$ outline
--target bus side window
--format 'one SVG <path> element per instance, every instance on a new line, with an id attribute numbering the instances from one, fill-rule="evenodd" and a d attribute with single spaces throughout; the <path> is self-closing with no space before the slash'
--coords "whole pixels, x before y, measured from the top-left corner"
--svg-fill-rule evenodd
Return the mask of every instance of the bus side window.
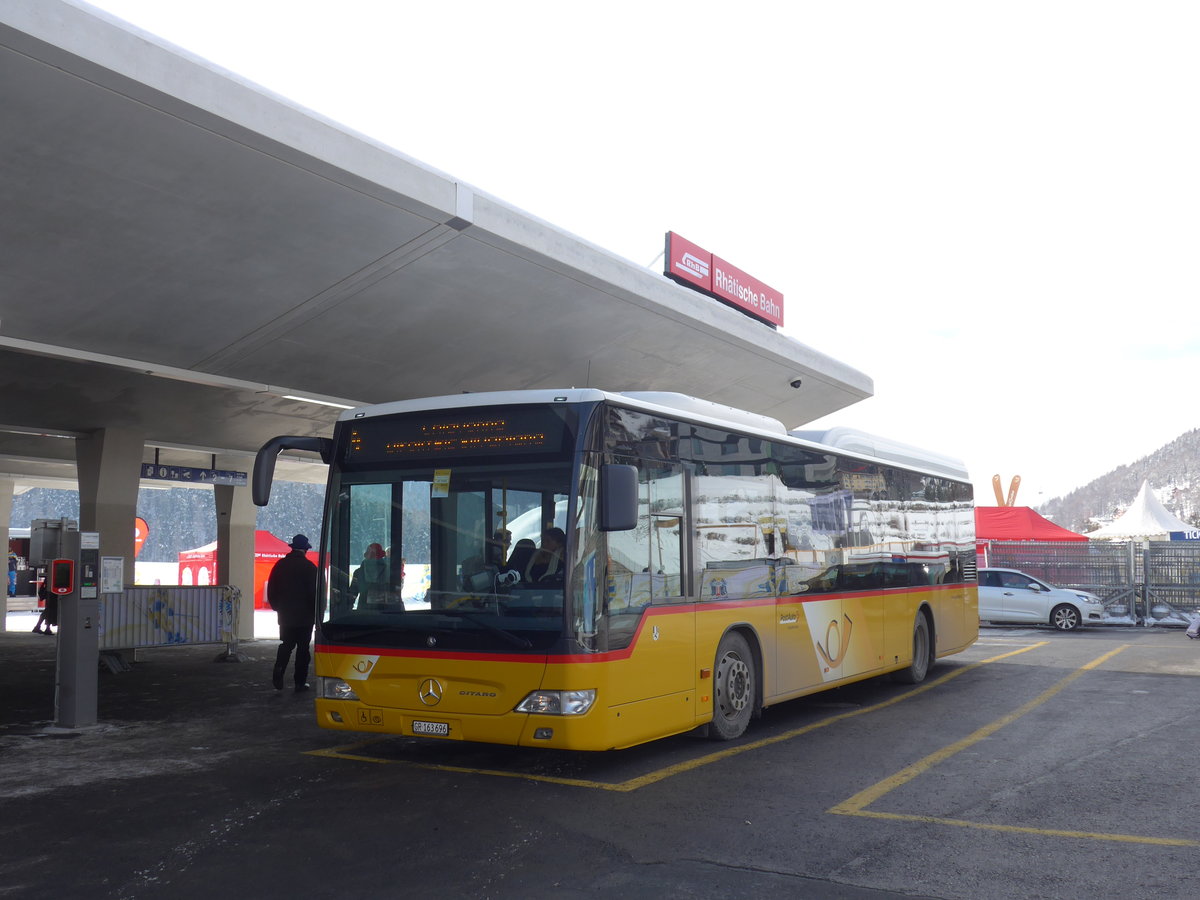
<path id="1" fill-rule="evenodd" d="M 786 569 L 783 561 L 776 558 L 785 545 L 784 530 L 775 513 L 775 476 L 767 473 L 764 459 L 748 461 L 701 464 L 694 479 L 693 528 L 699 599 L 706 600 L 765 597 L 777 594 Z M 761 452 L 750 449 L 746 440 L 719 445 L 727 457 Z"/>
<path id="2" fill-rule="evenodd" d="M 836 591 L 842 576 L 840 564 L 843 556 L 842 538 L 848 527 L 850 496 L 836 481 L 824 480 L 833 465 L 801 464 L 808 456 L 798 456 L 796 460 L 782 466 L 785 476 L 782 480 L 777 497 L 777 521 L 782 523 L 785 551 L 792 562 L 788 569 L 786 587 L 781 593 L 822 593 Z"/>
<path id="3" fill-rule="evenodd" d="M 678 465 L 637 460 L 635 464 L 639 471 L 639 495 L 637 525 L 632 530 L 608 533 L 610 609 L 615 612 L 640 609 L 648 604 L 682 596 L 682 544 L 684 513 L 682 469 Z"/>

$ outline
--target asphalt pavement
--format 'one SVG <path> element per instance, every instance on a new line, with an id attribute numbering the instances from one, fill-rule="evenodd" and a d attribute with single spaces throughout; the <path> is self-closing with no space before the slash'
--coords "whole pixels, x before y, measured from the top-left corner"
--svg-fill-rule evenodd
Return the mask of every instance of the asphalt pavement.
<path id="1" fill-rule="evenodd" d="M 1175 633 L 1130 628 L 1063 635 L 1047 629 L 987 629 L 971 651 L 940 663 L 929 683 L 915 690 L 881 678 L 774 707 L 740 741 L 718 745 L 685 735 L 613 754 L 576 754 L 327 732 L 315 726 L 310 695 L 270 686 L 276 640 L 242 642 L 239 662 L 217 662 L 220 646 L 186 646 L 140 651 L 130 672 L 100 674 L 98 726 L 67 731 L 53 727 L 55 640 L 20 629 L 0 635 L 0 897 L 197 900 L 230 893 L 248 897 L 563 898 L 948 898 L 955 900 L 1189 898 L 1200 894 L 1194 865 L 1200 838 L 1189 811 L 1200 798 L 1189 775 L 1200 730 L 1193 689 L 1200 674 L 1200 644 Z"/>
<path id="2" fill-rule="evenodd" d="M 378 780 L 380 766 L 339 762 L 313 754 L 347 744 L 347 736 L 315 727 L 311 695 L 273 688 L 269 681 L 277 640 L 242 642 L 238 662 L 217 662 L 221 646 L 184 646 L 140 651 L 130 671 L 117 674 L 101 669 L 97 726 L 67 731 L 54 726 L 55 639 L 11 628 L 0 637 L 0 896 L 76 898 L 206 897 L 236 891 L 240 896 L 341 897 L 359 894 L 381 897 L 810 897 L 876 900 L 897 894 L 773 872 L 715 866 L 696 859 L 646 866 L 620 857 L 608 846 L 564 848 L 538 827 L 472 796 L 456 775 L 423 801 Z M 355 856 L 365 834 L 394 852 L 381 857 L 377 849 Z"/>

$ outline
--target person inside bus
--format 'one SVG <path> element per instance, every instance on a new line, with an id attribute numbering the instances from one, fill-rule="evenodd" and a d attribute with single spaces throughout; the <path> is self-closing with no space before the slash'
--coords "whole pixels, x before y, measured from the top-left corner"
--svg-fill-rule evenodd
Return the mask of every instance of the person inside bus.
<path id="1" fill-rule="evenodd" d="M 400 593 L 403 587 L 405 572 L 406 558 L 401 558 L 397 576 L 393 563 L 395 558 L 390 546 L 384 549 L 384 556 L 387 561 L 389 578 L 395 578 L 395 582 L 392 586 L 396 593 Z"/>
<path id="2" fill-rule="evenodd" d="M 526 579 L 526 572 L 537 550 L 534 540 L 524 538 L 517 541 L 513 548 L 512 553 L 503 567 L 501 567 L 503 572 L 516 572 L 522 580 Z"/>
<path id="3" fill-rule="evenodd" d="M 351 579 L 351 596 L 357 599 L 357 608 L 362 609 L 372 605 L 379 605 L 388 601 L 390 590 L 389 580 L 390 576 L 388 560 L 381 544 L 372 542 L 366 548 L 362 562 Z"/>
<path id="4" fill-rule="evenodd" d="M 532 583 L 562 582 L 563 576 L 562 553 L 565 547 L 565 534 L 561 528 L 550 527 L 543 532 L 541 546 L 531 559 L 527 567 L 525 580 Z"/>

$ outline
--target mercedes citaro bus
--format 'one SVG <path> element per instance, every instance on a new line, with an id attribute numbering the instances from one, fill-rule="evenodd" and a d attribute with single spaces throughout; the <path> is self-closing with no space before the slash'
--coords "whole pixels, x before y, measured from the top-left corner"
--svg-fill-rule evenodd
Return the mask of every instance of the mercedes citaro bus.
<path id="1" fill-rule="evenodd" d="M 968 648 L 978 635 L 972 493 L 965 469 L 954 460 L 844 429 L 818 434 L 790 432 L 774 419 L 673 393 L 620 393 L 573 389 L 465 394 L 384 404 L 341 413 L 332 438 L 277 437 L 260 449 L 253 478 L 254 502 L 266 505 L 276 457 L 282 449 L 318 451 L 330 468 L 320 550 L 315 666 L 317 722 L 329 729 L 583 750 L 621 748 L 702 727 L 715 739 L 735 739 L 769 705 L 889 672 L 911 683 L 923 680 L 936 659 Z"/>

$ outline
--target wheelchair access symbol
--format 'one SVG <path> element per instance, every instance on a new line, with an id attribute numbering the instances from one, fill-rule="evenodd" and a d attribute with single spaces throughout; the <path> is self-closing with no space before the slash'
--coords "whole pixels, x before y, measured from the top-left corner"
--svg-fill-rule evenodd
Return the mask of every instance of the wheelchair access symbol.
<path id="1" fill-rule="evenodd" d="M 384 723 L 382 712 L 377 710 L 361 709 L 358 712 L 358 724 L 363 725 L 382 727 Z"/>

